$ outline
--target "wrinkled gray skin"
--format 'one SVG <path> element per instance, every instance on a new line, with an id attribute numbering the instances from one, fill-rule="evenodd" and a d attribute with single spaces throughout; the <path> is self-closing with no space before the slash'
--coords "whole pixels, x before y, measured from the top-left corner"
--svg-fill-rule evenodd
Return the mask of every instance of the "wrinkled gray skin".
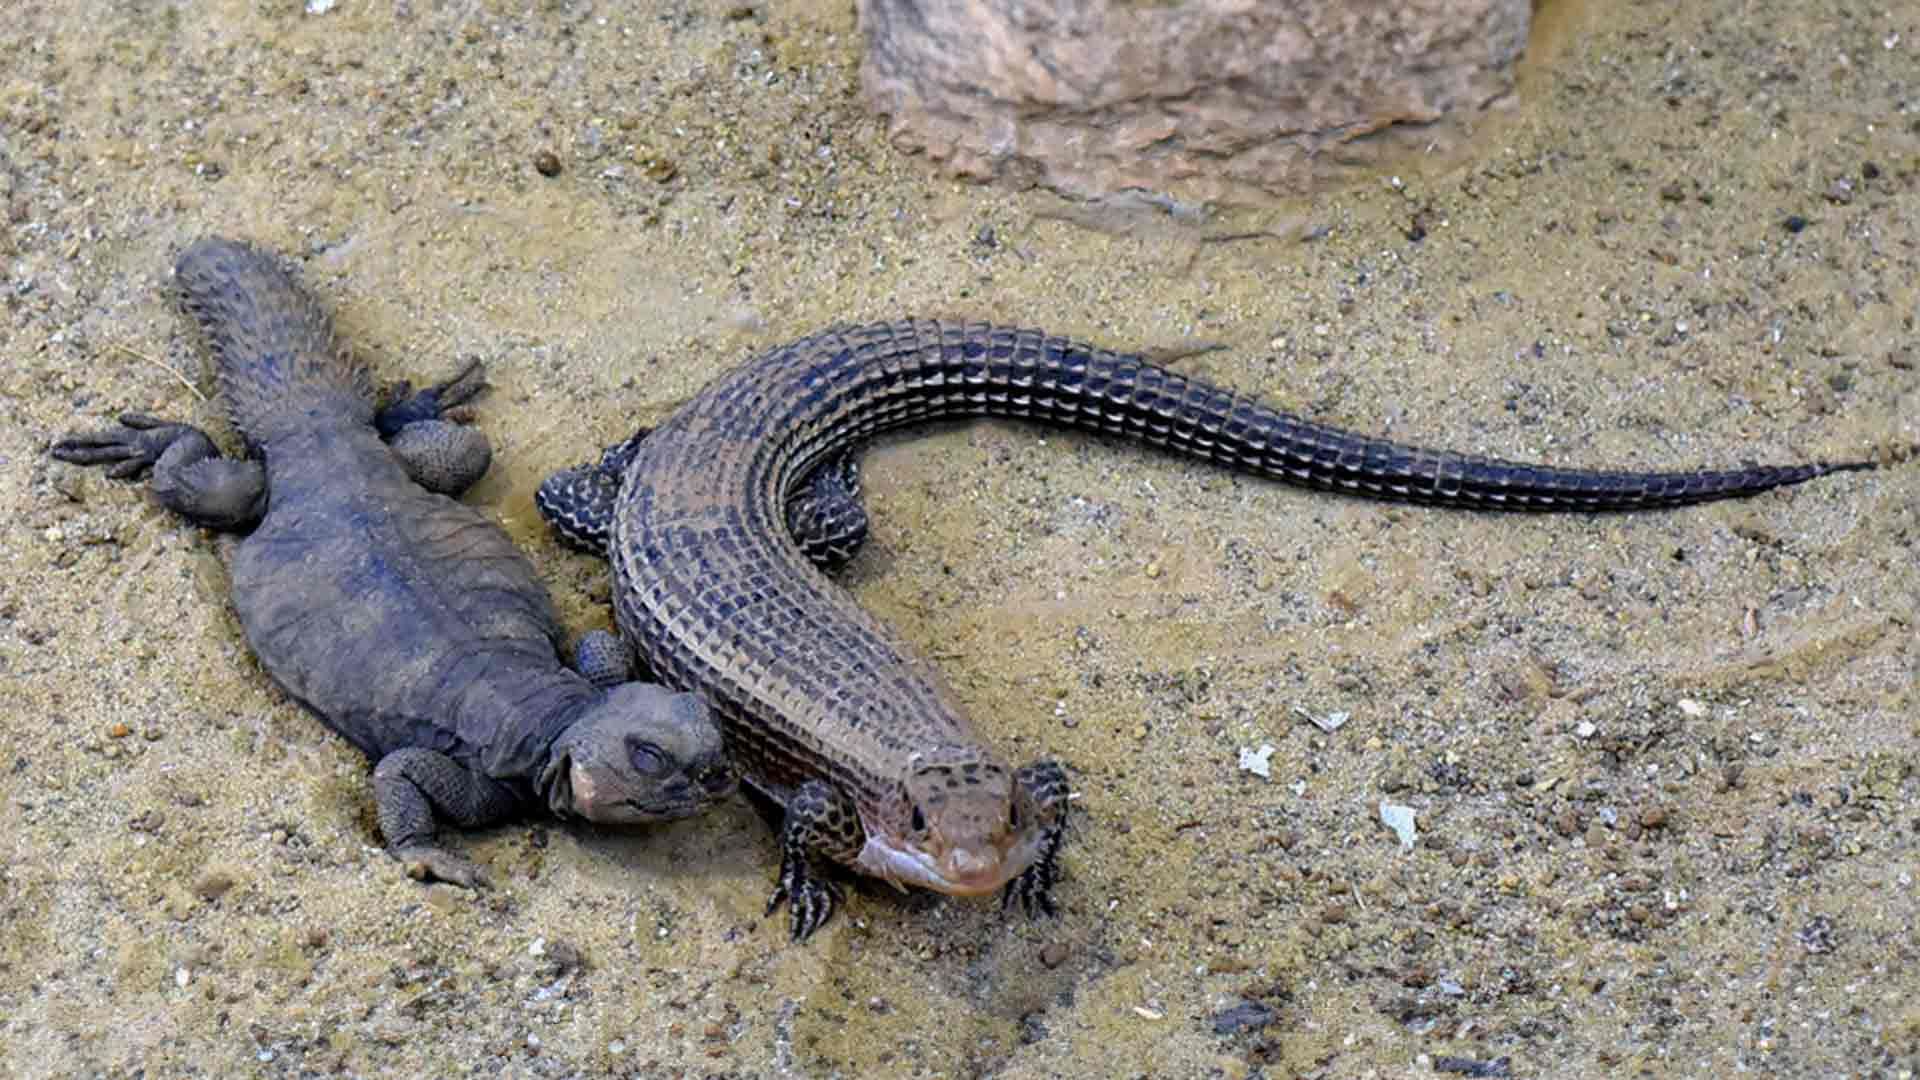
<path id="1" fill-rule="evenodd" d="M 491 458 L 483 435 L 442 418 L 444 412 L 482 389 L 476 363 L 451 380 L 376 412 L 369 376 L 337 349 L 327 316 L 268 255 L 234 242 L 209 238 L 189 248 L 176 263 L 177 286 L 216 360 L 221 393 L 250 453 L 244 460 L 222 459 L 207 436 L 191 427 L 129 414 L 115 430 L 63 439 L 51 451 L 62 462 L 112 465 L 111 476 L 132 477 L 151 465 L 157 501 L 205 527 L 250 531 L 231 557 L 232 600 L 252 649 L 279 685 L 372 759 L 381 832 L 412 875 L 469 886 L 487 884 L 478 868 L 437 844 L 436 819 L 469 828 L 494 823 L 535 806 L 601 823 L 649 823 L 691 816 L 730 794 L 736 786 L 715 722 L 701 699 L 651 684 L 627 682 L 625 652 L 591 647 L 585 673 L 564 667 L 557 652 L 563 632 L 530 563 L 485 515 L 450 498 L 482 476 Z"/>

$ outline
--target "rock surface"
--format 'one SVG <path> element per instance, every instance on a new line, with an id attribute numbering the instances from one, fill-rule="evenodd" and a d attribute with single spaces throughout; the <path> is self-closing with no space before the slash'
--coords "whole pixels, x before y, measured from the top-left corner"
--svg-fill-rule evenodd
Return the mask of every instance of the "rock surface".
<path id="1" fill-rule="evenodd" d="M 1525 45 L 1532 11 L 1527 0 L 1348 0 L 1335 4 L 1186 0 L 1150 4 L 1119 0 L 861 0 L 861 26 L 868 39 L 862 80 L 869 105 L 888 116 L 895 145 L 923 151 L 953 173 L 1093 196 L 1139 186 L 1196 200 L 1264 201 L 1273 196 L 1303 193 L 1331 172 L 1374 161 L 1384 148 L 1402 146 L 1410 130 L 1421 142 L 1441 137 L 1512 91 L 1514 66 Z"/>

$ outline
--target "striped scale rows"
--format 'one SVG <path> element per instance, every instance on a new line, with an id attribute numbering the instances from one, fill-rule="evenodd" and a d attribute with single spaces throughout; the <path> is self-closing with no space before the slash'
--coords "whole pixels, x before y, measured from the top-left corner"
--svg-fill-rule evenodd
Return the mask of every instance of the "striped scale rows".
<path id="1" fill-rule="evenodd" d="M 670 681 L 706 690 L 719 706 L 747 769 L 791 777 L 822 774 L 864 793 L 900 776 L 913 749 L 974 740 L 966 721 L 918 658 L 804 559 L 784 528 L 782 507 L 811 471 L 883 430 L 942 417 L 997 415 L 1116 434 L 1296 485 L 1390 499 L 1473 509 L 1555 511 L 1647 509 L 1750 494 L 1866 463 L 1814 464 L 1705 471 L 1641 472 L 1550 467 L 1413 447 L 1320 425 L 1133 357 L 1028 330 L 905 320 L 832 329 L 773 350 L 717 379 L 640 444 L 622 486 L 613 543 L 622 625 Z"/>
<path id="2" fill-rule="evenodd" d="M 1650 472 L 1557 467 L 1423 448 L 1316 424 L 1246 397 L 1167 370 L 1143 359 L 1032 331 L 985 326 L 911 322 L 855 327 L 800 341 L 754 365 L 764 383 L 762 401 L 785 401 L 785 407 L 752 428 L 795 433 L 779 482 L 790 485 L 817 465 L 821 456 L 889 428 L 940 417 L 995 415 L 1114 434 L 1299 486 L 1423 504 L 1488 510 L 1605 511 L 1649 509 L 1751 494 L 1841 470 L 1866 467 L 1859 462 Z"/>

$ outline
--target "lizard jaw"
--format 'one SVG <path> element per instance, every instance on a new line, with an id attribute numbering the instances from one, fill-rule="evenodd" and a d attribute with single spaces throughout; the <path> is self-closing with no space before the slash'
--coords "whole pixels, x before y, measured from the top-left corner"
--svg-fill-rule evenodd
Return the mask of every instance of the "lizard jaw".
<path id="1" fill-rule="evenodd" d="M 997 893 L 1039 856 L 1039 839 L 1022 835 L 1004 854 L 990 849 L 976 852 L 952 848 L 940 857 L 909 842 L 889 838 L 877 831 L 870 831 L 855 864 L 864 872 L 888 881 L 898 887 L 915 886 L 955 896 L 979 896 Z"/>

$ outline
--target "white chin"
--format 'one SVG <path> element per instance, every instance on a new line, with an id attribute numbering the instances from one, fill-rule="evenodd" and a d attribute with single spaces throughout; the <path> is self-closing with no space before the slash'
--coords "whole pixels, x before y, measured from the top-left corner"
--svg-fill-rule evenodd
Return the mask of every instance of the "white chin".
<path id="1" fill-rule="evenodd" d="M 1031 862 L 1034 852 L 1025 848 L 1016 850 L 1000 867 L 1000 874 L 954 882 L 942 874 L 931 857 L 921 852 L 906 850 L 878 838 L 873 832 L 869 832 L 866 842 L 857 860 L 858 867 L 866 873 L 890 882 L 899 887 L 914 886 L 952 895 L 969 896 L 990 894 L 999 890 Z"/>
<path id="2" fill-rule="evenodd" d="M 572 800 L 576 807 L 594 805 L 596 793 L 593 780 L 589 771 L 576 764 L 571 764 L 569 771 Z"/>

